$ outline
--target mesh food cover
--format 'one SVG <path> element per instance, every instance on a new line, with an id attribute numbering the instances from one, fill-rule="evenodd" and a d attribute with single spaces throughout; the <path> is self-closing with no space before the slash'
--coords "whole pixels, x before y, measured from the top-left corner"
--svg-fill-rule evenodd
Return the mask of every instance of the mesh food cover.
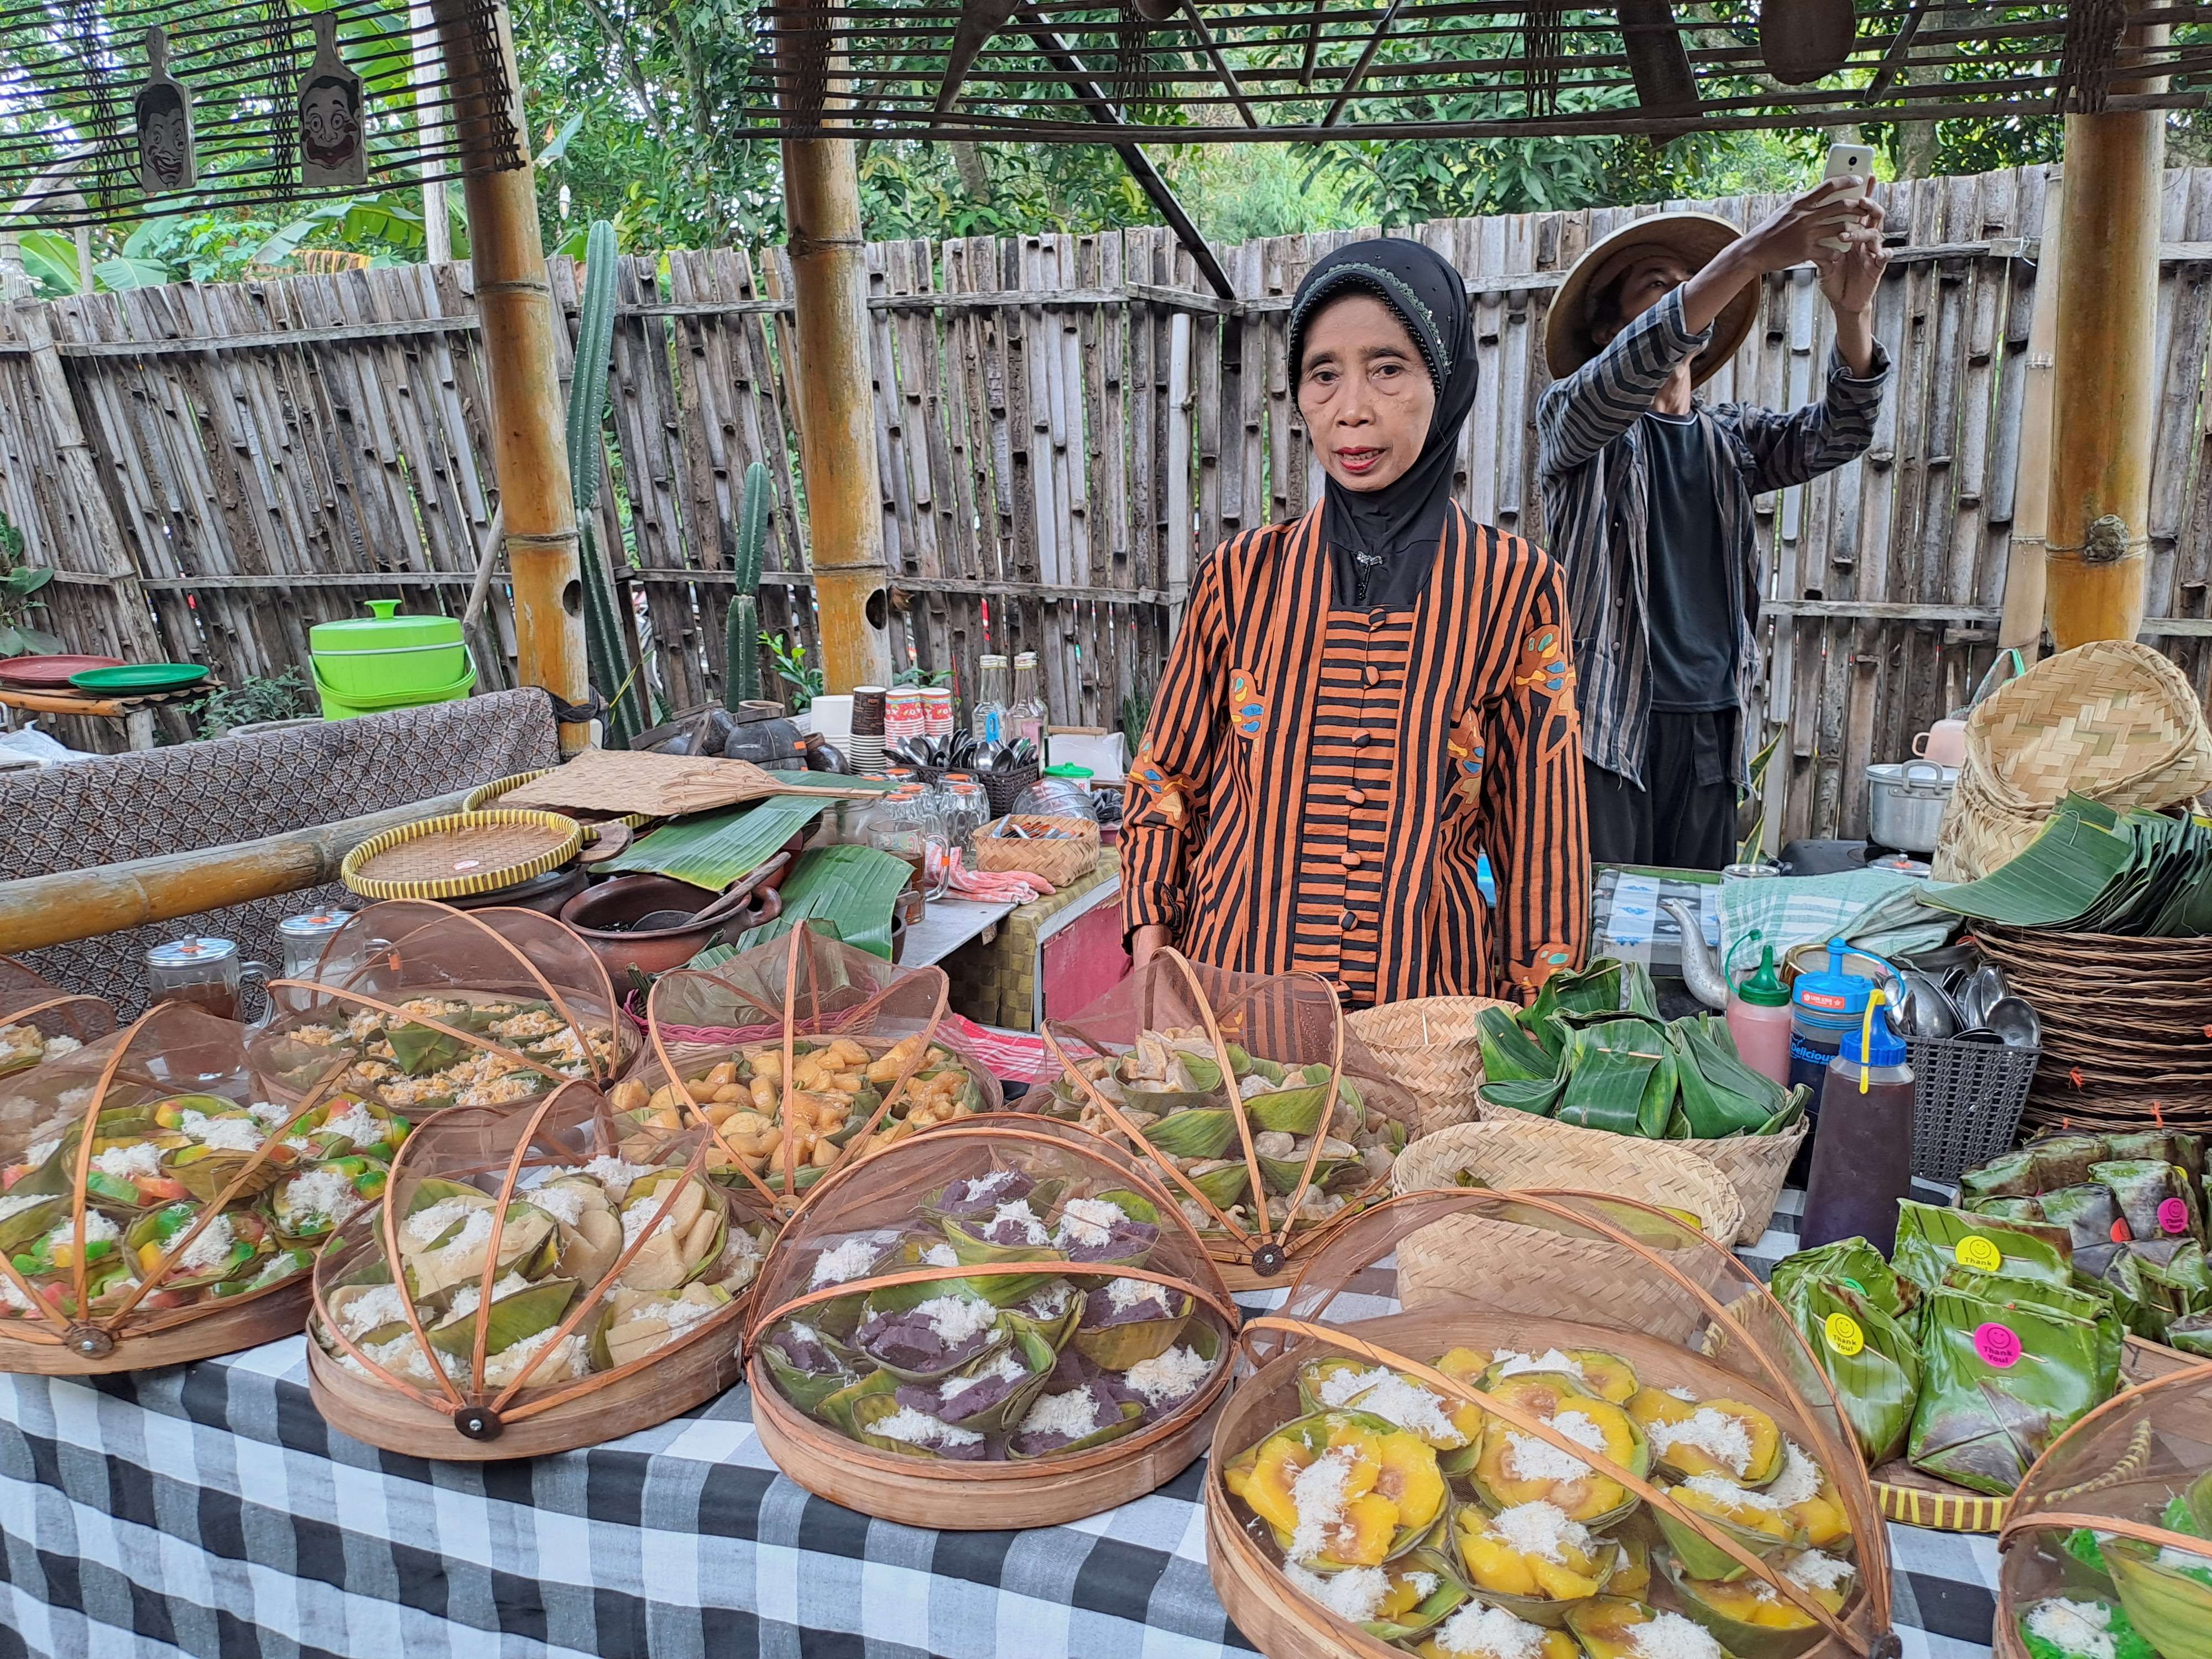
<path id="1" fill-rule="evenodd" d="M 2081 1419 L 2039 1458 L 2013 1501 L 2003 1528 L 1995 1647 L 2007 1659 L 2199 1659 L 2212 1650 L 2212 1365 L 2198 1365 L 2123 1392 Z"/>
<path id="2" fill-rule="evenodd" d="M 246 1030 L 191 1004 L 167 1003 L 125 1030 L 8 1080 L 0 1123 L 0 1369 L 50 1371 L 120 1370 L 225 1352 L 299 1328 L 313 1252 L 337 1223 L 382 1190 L 387 1159 L 406 1127 L 316 1087 L 297 1101 L 274 1102 L 248 1060 Z"/>
<path id="3" fill-rule="evenodd" d="M 733 957 L 708 972 L 678 969 L 659 978 L 647 1001 L 652 1062 L 612 1091 L 615 1105 L 663 1133 L 695 1121 L 712 1134 L 709 1164 L 716 1181 L 746 1190 L 785 1213 L 823 1176 L 854 1158 L 868 1156 L 924 1129 L 1002 1108 L 999 1082 L 940 1028 L 947 1010 L 948 980 L 936 967 L 905 970 L 805 925 L 778 939 Z"/>
<path id="4" fill-rule="evenodd" d="M 573 1079 L 605 1086 L 626 1070 L 638 1047 L 634 1029 L 619 1012 L 605 968 L 576 936 L 550 916 L 520 908 L 496 908 L 465 912 L 429 901 L 400 900 L 369 906 L 331 935 L 313 978 L 271 981 L 279 1016 L 255 1042 L 255 1060 L 281 1090 L 301 1093 L 336 1067 L 344 1089 L 411 1119 L 453 1105 L 489 1106 L 537 1099 Z"/>
<path id="5" fill-rule="evenodd" d="M 748 1341 L 756 1423 L 781 1468 L 809 1489 L 874 1514 L 940 1526 L 992 1528 L 1066 1520 L 1126 1502 L 1170 1478 L 1198 1455 L 1201 1420 L 1225 1385 L 1236 1310 L 1196 1236 L 1138 1159 L 1077 1127 L 1008 1115 L 947 1127 L 854 1164 L 820 1183 L 770 1252 Z M 1008 1485 L 1032 1474 L 1055 1477 L 1021 1497 Z M 980 1501 L 947 1504 L 954 1490 Z"/>
<path id="6" fill-rule="evenodd" d="M 444 1457 L 503 1457 L 595 1443 L 675 1415 L 735 1379 L 741 1313 L 760 1265 L 767 1218 L 705 1177 L 707 1136 L 698 1129 L 658 1136 L 629 1125 L 587 1085 L 570 1084 L 523 1106 L 453 1108 L 417 1129 L 394 1162 L 383 1202 L 350 1218 L 316 1263 L 311 1368 L 319 1407 L 346 1432 L 394 1449 Z"/>
<path id="7" fill-rule="evenodd" d="M 1238 1626 L 1270 1655 L 1419 1653 L 1429 1659 L 1674 1659 L 1893 1654 L 1885 1537 L 1872 1493 L 1833 1395 L 1786 1316 L 1728 1250 L 1663 1211 L 1592 1194 L 1419 1192 L 1367 1210 L 1316 1250 L 1280 1312 L 1246 1323 L 1239 1382 L 1215 1431 L 1207 1477 L 1209 1558 L 1215 1584 Z"/>
<path id="8" fill-rule="evenodd" d="M 1346 1030 L 1334 991 L 1317 975 L 1236 975 L 1164 951 L 1071 1020 L 1046 1022 L 1044 1039 L 1065 1071 L 1038 1107 L 1117 1139 L 1146 1157 L 1217 1261 L 1273 1278 L 1310 1252 L 1364 1206 L 1387 1196 L 1392 1164 L 1419 1120 L 1416 1103 Z"/>
<path id="9" fill-rule="evenodd" d="M 52 1060 L 59 1060 L 113 1030 L 117 1024 L 112 1006 L 95 997 L 64 994 L 15 959 L 0 956 L 0 1079 Z"/>

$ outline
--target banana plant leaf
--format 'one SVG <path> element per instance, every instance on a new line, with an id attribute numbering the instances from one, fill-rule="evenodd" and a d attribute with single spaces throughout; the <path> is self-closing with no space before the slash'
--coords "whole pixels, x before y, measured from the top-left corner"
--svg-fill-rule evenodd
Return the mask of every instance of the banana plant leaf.
<path id="1" fill-rule="evenodd" d="M 1679 1096 L 1679 1064 L 1673 1046 L 1662 1040 L 1658 1045 L 1659 1058 L 1644 1088 L 1638 1115 L 1638 1133 L 1648 1139 L 1662 1138 Z"/>
<path id="2" fill-rule="evenodd" d="M 1919 1345 L 1904 1324 L 1869 1296 L 1858 1296 L 1839 1281 L 1807 1273 L 1794 1278 L 1777 1293 L 1839 1398 L 1853 1435 L 1869 1469 L 1898 1455 L 1904 1448 L 1919 1396 L 1923 1365 Z M 1856 1327 L 1859 1347 L 1851 1347 L 1848 1326 L 1843 1340 L 1834 1339 L 1828 1322 L 1837 1315 Z"/>
<path id="3" fill-rule="evenodd" d="M 1566 1079 L 1557 1076 L 1540 1079 L 1518 1079 L 1485 1083 L 1478 1093 L 1486 1103 L 1541 1116 L 1552 1116 L 1566 1086 Z"/>
<path id="4" fill-rule="evenodd" d="M 830 803 L 827 798 L 775 796 L 733 810 L 681 818 L 641 837 L 599 867 L 608 873 L 659 873 L 718 894 L 757 869 L 795 836 L 812 824 Z"/>
<path id="5" fill-rule="evenodd" d="M 1554 1115 L 1559 1121 L 1628 1134 L 1636 1134 L 1646 1086 L 1659 1060 L 1665 1042 L 1656 1027 L 1640 1019 L 1621 1019 L 1583 1028 L 1570 1038 L 1562 1062 L 1568 1079 Z"/>
<path id="6" fill-rule="evenodd" d="M 1900 1200 L 1896 1243 L 1891 1257 L 1897 1272 L 1926 1293 L 1933 1291 L 1958 1261 L 1959 1245 L 1971 1237 L 1980 1242 L 1968 1246 L 1967 1267 L 2014 1279 L 2038 1279 L 2054 1285 L 2067 1285 L 2071 1276 L 2071 1239 L 2066 1230 L 2005 1222 L 1966 1212 Z"/>
<path id="7" fill-rule="evenodd" d="M 425 1025 L 410 1023 L 391 1028 L 386 1034 L 397 1065 L 410 1078 L 426 1077 L 459 1063 L 472 1052 L 471 1046 L 459 1037 Z"/>
<path id="8" fill-rule="evenodd" d="M 806 853 L 782 889 L 782 912 L 776 921 L 748 930 L 736 942 L 739 952 L 782 938 L 801 922 L 830 928 L 842 941 L 889 960 L 893 914 L 897 897 L 912 875 L 911 866 L 894 855 L 872 848 L 841 844 Z"/>
<path id="9" fill-rule="evenodd" d="M 480 1317 L 487 1321 L 486 1357 L 504 1352 L 509 1346 L 556 1327 L 580 1287 L 574 1281 L 548 1280 L 491 1302 L 488 1310 L 478 1309 L 450 1323 L 441 1324 L 426 1332 L 430 1346 L 446 1354 L 464 1358 L 472 1355 Z"/>
<path id="10" fill-rule="evenodd" d="M 1559 1074 L 1560 1048 L 1547 1048 L 1507 1009 L 1485 1009 L 1477 1016 L 1485 1078 L 1492 1083 L 1516 1080 L 1556 1079 Z"/>
<path id="11" fill-rule="evenodd" d="M 1769 1284 L 1777 1298 L 1786 1300 L 1801 1281 L 1823 1280 L 1839 1285 L 1898 1320 L 1911 1316 L 1921 1297 L 1917 1285 L 1899 1275 L 1869 1240 L 1855 1237 L 1794 1253 L 1775 1264 Z"/>
<path id="12" fill-rule="evenodd" d="M 1546 980 L 1528 1011 L 1534 1019 L 1559 1013 L 1604 1014 L 1620 1011 L 1623 1006 L 1623 964 L 1613 958 L 1600 958 L 1576 974 L 1555 974 Z"/>
<path id="13" fill-rule="evenodd" d="M 2006 864 L 1978 880 L 1948 887 L 1933 887 L 1922 896 L 1929 905 L 1975 920 L 2021 927 L 2062 927 L 2082 918 L 2123 872 L 2132 856 L 2133 839 L 2119 832 L 2117 814 L 2080 798 L 2069 796 L 2026 848 Z"/>
<path id="14" fill-rule="evenodd" d="M 1640 962 L 1632 962 L 1626 965 L 1622 976 L 1623 1006 L 1626 1012 L 1656 1021 L 1662 1018 L 1656 984 L 1647 967 Z"/>
<path id="15" fill-rule="evenodd" d="M 1710 1036 L 1689 1025 L 1669 1028 L 1682 1068 L 1681 1090 L 1684 1112 L 1697 1139 L 1712 1139 L 1759 1133 L 1786 1103 L 1785 1092 L 1770 1079 L 1744 1066 L 1739 1059 L 1722 1050 Z"/>
<path id="16" fill-rule="evenodd" d="M 1158 1152 L 1176 1158 L 1207 1159 L 1221 1157 L 1237 1133 L 1234 1113 L 1226 1107 L 1201 1107 L 1170 1113 L 1144 1128 L 1145 1138 Z"/>

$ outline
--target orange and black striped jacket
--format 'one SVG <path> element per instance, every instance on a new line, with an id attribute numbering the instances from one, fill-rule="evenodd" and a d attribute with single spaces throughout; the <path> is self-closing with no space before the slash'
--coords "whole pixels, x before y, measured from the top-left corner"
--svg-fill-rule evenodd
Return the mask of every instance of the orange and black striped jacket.
<path id="1" fill-rule="evenodd" d="M 1231 972 L 1317 972 L 1356 1006 L 1444 994 L 1530 994 L 1550 972 L 1583 961 L 1589 889 L 1582 757 L 1562 572 L 1541 550 L 1472 521 L 1455 504 L 1421 597 L 1410 611 L 1337 610 L 1318 505 L 1297 523 L 1262 527 L 1225 542 L 1200 574 L 1132 764 L 1121 855 L 1125 927 L 1164 924 L 1185 954 Z M 1491 915 L 1477 888 L 1477 856 L 1488 853 L 1499 901 Z"/>

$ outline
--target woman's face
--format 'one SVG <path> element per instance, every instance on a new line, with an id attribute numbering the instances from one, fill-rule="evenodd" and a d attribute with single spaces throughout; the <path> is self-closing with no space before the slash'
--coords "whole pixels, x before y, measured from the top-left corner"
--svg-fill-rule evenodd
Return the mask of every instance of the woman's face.
<path id="1" fill-rule="evenodd" d="M 1436 392 L 1413 340 L 1389 307 L 1373 295 L 1354 293 L 1331 302 L 1309 324 L 1304 337 L 1304 362 L 1297 392 L 1299 406 L 1318 458 L 1327 475 L 1352 490 L 1380 490 L 1405 474 L 1417 459 L 1426 440 L 1436 402 Z"/>

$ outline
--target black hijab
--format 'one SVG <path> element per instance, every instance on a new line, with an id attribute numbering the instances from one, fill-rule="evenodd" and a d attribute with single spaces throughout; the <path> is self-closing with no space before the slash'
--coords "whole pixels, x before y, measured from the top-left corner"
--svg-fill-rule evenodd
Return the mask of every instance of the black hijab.
<path id="1" fill-rule="evenodd" d="M 1322 527 L 1331 552 L 1337 604 L 1358 609 L 1403 609 L 1413 605 L 1425 583 L 1449 512 L 1458 437 L 1475 398 L 1477 381 L 1473 316 L 1462 276 L 1444 258 L 1419 242 L 1393 237 L 1352 243 L 1324 257 L 1310 269 L 1297 290 L 1290 315 L 1289 339 L 1293 396 L 1302 381 L 1306 328 L 1330 301 L 1351 291 L 1378 297 L 1397 317 L 1418 346 L 1437 393 L 1434 411 L 1421 453 L 1405 474 L 1381 489 L 1358 492 L 1328 477 Z"/>

